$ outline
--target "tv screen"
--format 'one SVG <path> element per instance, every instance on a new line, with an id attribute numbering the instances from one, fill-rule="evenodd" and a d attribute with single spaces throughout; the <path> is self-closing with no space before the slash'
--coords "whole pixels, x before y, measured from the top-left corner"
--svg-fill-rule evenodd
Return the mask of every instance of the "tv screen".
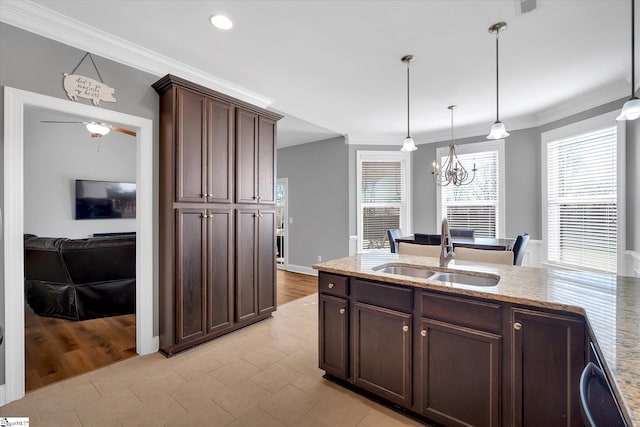
<path id="1" fill-rule="evenodd" d="M 75 187 L 76 202 L 75 217 L 77 220 L 88 219 L 99 219 L 132 218 L 136 218 L 136 184 L 120 182 L 87 180 L 75 180 Z"/>

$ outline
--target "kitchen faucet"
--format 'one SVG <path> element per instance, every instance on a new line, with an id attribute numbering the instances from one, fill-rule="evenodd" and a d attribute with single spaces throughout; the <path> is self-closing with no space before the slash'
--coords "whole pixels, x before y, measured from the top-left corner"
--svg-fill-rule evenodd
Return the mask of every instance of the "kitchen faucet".
<path id="1" fill-rule="evenodd" d="M 447 267 L 448 264 L 455 256 L 451 239 L 447 218 L 446 217 L 442 219 L 441 236 L 441 248 L 439 260 L 439 267 Z"/>

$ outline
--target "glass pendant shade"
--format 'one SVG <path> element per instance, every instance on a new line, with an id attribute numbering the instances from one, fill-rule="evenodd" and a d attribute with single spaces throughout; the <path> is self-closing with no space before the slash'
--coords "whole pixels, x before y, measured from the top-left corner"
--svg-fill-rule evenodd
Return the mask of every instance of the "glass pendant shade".
<path id="1" fill-rule="evenodd" d="M 617 120 L 634 120 L 640 117 L 640 99 L 636 98 L 632 98 L 626 102 L 623 106 L 621 113 L 617 118 Z"/>
<path id="2" fill-rule="evenodd" d="M 87 123 L 86 126 L 87 130 L 92 134 L 96 134 L 102 136 L 106 135 L 110 132 L 110 128 L 107 126 L 98 123 L 92 122 L 91 123 Z"/>
<path id="3" fill-rule="evenodd" d="M 416 147 L 413 139 L 409 136 L 408 136 L 403 140 L 403 145 L 400 151 L 405 152 L 411 152 L 417 150 L 417 147 Z"/>
<path id="4" fill-rule="evenodd" d="M 502 139 L 508 137 L 510 134 L 507 132 L 505 127 L 503 123 L 499 121 L 496 121 L 491 127 L 489 135 L 488 134 L 487 139 L 493 139 L 491 140 Z"/>

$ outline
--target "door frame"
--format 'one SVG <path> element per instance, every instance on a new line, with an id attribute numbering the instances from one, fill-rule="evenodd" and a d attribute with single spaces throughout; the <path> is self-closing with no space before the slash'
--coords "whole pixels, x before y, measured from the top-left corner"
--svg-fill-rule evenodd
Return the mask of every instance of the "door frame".
<path id="1" fill-rule="evenodd" d="M 87 117 L 106 122 L 116 122 L 136 130 L 137 160 L 136 180 L 137 184 L 136 203 L 137 207 L 136 224 L 136 351 L 140 356 L 158 351 L 158 337 L 153 335 L 154 324 L 153 319 L 154 308 L 153 295 L 154 272 L 153 265 L 153 120 L 144 118 L 9 87 L 4 87 L 4 214 L 3 234 L 4 242 L 4 315 L 5 336 L 4 399 L 0 392 L 0 406 L 23 397 L 25 392 L 24 271 L 23 245 L 24 221 L 24 122 L 25 108 L 31 107 Z"/>
<path id="2" fill-rule="evenodd" d="M 283 264 L 278 264 L 276 261 L 276 267 L 279 269 L 288 270 L 289 266 L 289 224 L 288 207 L 289 203 L 288 186 L 288 178 L 277 178 L 276 185 L 284 185 L 284 199 L 283 214 L 284 228 L 285 232 L 283 245 L 284 247 L 284 259 Z M 276 225 L 276 233 L 277 231 L 277 223 Z M 276 240 L 278 237 L 276 234 Z"/>

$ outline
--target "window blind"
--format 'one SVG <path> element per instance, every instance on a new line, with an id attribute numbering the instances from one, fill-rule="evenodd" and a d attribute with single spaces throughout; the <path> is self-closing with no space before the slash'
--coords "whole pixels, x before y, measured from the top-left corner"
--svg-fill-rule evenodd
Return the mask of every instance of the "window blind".
<path id="1" fill-rule="evenodd" d="M 499 152 L 492 150 L 457 155 L 458 159 L 469 172 L 476 165 L 477 171 L 473 182 L 468 185 L 458 186 L 450 185 L 442 187 L 441 198 L 442 215 L 447 217 L 450 228 L 462 228 L 475 229 L 475 237 L 496 237 L 499 218 Z M 443 156 L 441 163 L 445 160 Z"/>
<path id="2" fill-rule="evenodd" d="M 362 250 L 383 249 L 389 249 L 389 243 L 386 237 L 386 229 L 401 229 L 401 220 L 405 207 L 405 172 L 402 162 L 387 162 L 363 161 L 361 165 L 361 215 L 363 235 L 362 242 Z"/>
<path id="3" fill-rule="evenodd" d="M 605 129 L 555 141 L 549 142 L 547 146 L 547 205 L 548 225 L 547 248 L 549 261 L 580 267 L 616 272 L 617 264 L 617 127 L 613 126 Z"/>

